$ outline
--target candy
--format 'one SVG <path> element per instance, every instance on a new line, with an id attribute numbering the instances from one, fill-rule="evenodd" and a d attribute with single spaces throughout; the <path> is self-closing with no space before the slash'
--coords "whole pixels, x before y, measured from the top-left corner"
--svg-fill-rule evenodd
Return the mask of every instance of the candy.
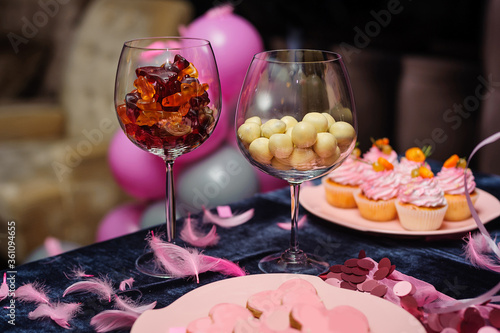
<path id="1" fill-rule="evenodd" d="M 238 129 L 237 134 L 239 138 L 243 143 L 248 145 L 254 141 L 256 139 L 260 137 L 261 131 L 260 125 L 254 122 L 245 122 L 245 123 L 241 125 Z"/>
<path id="2" fill-rule="evenodd" d="M 346 151 L 348 147 L 352 144 L 356 137 L 356 133 L 352 125 L 346 122 L 338 121 L 331 125 L 329 132 L 334 135 L 337 140 L 338 145 L 341 151 Z"/>
<path id="3" fill-rule="evenodd" d="M 299 148 L 308 148 L 312 146 L 316 142 L 317 136 L 317 132 L 315 127 L 311 123 L 305 122 L 298 122 L 293 128 L 291 133 L 292 141 L 295 146 Z"/>
<path id="4" fill-rule="evenodd" d="M 278 158 L 286 158 L 290 156 L 294 149 L 291 137 L 285 134 L 273 134 L 269 139 L 269 149 L 272 155 Z"/>
<path id="5" fill-rule="evenodd" d="M 269 138 L 274 134 L 285 133 L 286 129 L 286 125 L 283 121 L 276 119 L 270 119 L 261 126 L 261 133 L 263 137 Z"/>
<path id="6" fill-rule="evenodd" d="M 327 112 L 323 112 L 322 115 L 327 119 L 328 125 L 328 130 L 332 125 L 334 122 L 335 124 L 335 119 L 328 113 Z"/>
<path id="7" fill-rule="evenodd" d="M 191 147 L 196 147 L 207 138 L 215 122 L 214 111 L 209 108 L 208 84 L 198 82 L 198 73 L 194 65 L 179 55 L 175 55 L 173 63 L 165 63 L 160 66 L 146 66 L 137 68 L 135 72 L 137 77 L 133 82 L 136 89 L 126 94 L 124 104 L 117 105 L 117 113 L 128 135 L 134 142 L 147 148 L 167 149 L 179 147 L 179 143 Z M 260 137 L 260 127 L 257 133 Z"/>
<path id="8" fill-rule="evenodd" d="M 271 160 L 273 157 L 269 149 L 269 139 L 267 138 L 261 137 L 252 141 L 252 142 L 249 147 L 249 152 L 253 159 L 258 162 L 264 164 L 270 164 Z"/>
<path id="9" fill-rule="evenodd" d="M 134 81 L 134 85 L 137 89 L 137 90 L 141 97 L 141 99 L 147 102 L 152 100 L 156 92 L 154 87 L 144 76 L 140 76 Z"/>
<path id="10" fill-rule="evenodd" d="M 326 132 L 329 129 L 328 124 L 328 120 L 321 113 L 315 112 L 310 112 L 305 115 L 302 120 L 303 122 L 307 122 L 312 124 L 315 128 L 318 133 L 322 132 Z"/>
<path id="11" fill-rule="evenodd" d="M 284 122 L 286 124 L 286 128 L 287 130 L 295 126 L 298 122 L 294 117 L 290 116 L 285 116 L 280 119 L 280 120 Z"/>
<path id="12" fill-rule="evenodd" d="M 271 165 L 276 169 L 285 171 L 288 170 L 292 169 L 292 167 L 287 161 L 279 160 L 281 159 L 274 157 L 271 161 Z"/>
<path id="13" fill-rule="evenodd" d="M 337 141 L 334 135 L 330 133 L 323 132 L 317 134 L 317 139 L 313 146 L 313 149 L 317 155 L 323 158 L 329 157 L 335 154 L 337 146 Z"/>
<path id="14" fill-rule="evenodd" d="M 291 154 L 288 159 L 291 166 L 297 170 L 307 170 L 311 169 L 314 165 L 314 161 L 315 161 L 317 156 L 312 149 L 308 148 L 295 148 Z"/>
<path id="15" fill-rule="evenodd" d="M 329 167 L 333 165 L 337 162 L 339 158 L 341 153 L 339 147 L 337 146 L 334 152 L 334 154 L 328 157 L 319 159 L 318 164 L 320 166 Z"/>
<path id="16" fill-rule="evenodd" d="M 251 117 L 245 120 L 245 123 L 255 123 L 259 125 L 260 126 L 262 125 L 262 121 L 261 121 L 260 117 L 256 116 L 252 116 L 254 117 Z"/>

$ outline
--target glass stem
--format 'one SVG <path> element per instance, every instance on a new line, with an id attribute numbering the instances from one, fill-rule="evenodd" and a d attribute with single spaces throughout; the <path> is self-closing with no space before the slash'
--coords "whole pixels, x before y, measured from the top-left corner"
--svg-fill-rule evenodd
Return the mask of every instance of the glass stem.
<path id="1" fill-rule="evenodd" d="M 296 253 L 299 251 L 298 234 L 298 224 L 297 226 L 299 211 L 299 201 L 300 183 L 290 183 L 291 205 L 291 227 L 290 250 L 291 253 Z"/>
<path id="2" fill-rule="evenodd" d="M 176 217 L 175 204 L 174 185 L 173 170 L 174 160 L 166 160 L 166 204 L 165 208 L 166 222 L 167 242 L 172 242 L 175 237 L 176 227 Z"/>

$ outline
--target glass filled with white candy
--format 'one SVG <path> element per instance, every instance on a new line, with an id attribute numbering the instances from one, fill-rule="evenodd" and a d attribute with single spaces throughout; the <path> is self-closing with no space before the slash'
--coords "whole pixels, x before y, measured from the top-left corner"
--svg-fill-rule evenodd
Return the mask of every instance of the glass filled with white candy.
<path id="1" fill-rule="evenodd" d="M 301 183 L 323 176 L 340 165 L 351 154 L 357 139 L 357 126 L 354 100 L 347 71 L 340 55 L 332 52 L 315 50 L 295 49 L 285 49 L 263 52 L 255 55 L 249 67 L 239 98 L 236 114 L 236 126 L 238 146 L 245 157 L 261 171 L 278 178 L 286 180 L 290 184 L 291 198 L 291 231 L 290 246 L 286 251 L 269 255 L 261 260 L 259 264 L 260 269 L 267 273 L 291 273 L 318 274 L 328 269 L 329 265 L 321 257 L 300 250 L 298 243 L 297 226 L 299 210 L 299 192 Z"/>

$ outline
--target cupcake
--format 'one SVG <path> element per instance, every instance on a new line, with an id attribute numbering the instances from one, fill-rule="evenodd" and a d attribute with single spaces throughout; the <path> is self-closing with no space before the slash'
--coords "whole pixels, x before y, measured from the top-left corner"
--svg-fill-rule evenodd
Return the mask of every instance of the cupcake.
<path id="1" fill-rule="evenodd" d="M 400 222 L 405 229 L 415 231 L 425 231 L 436 230 L 441 227 L 448 205 L 444 197 L 444 193 L 431 170 L 423 166 L 418 168 L 418 176 L 414 177 L 408 182 L 400 186 L 398 197 L 395 204 Z"/>
<path id="2" fill-rule="evenodd" d="M 356 202 L 360 213 L 363 218 L 374 221 L 387 221 L 395 219 L 398 215 L 395 207 L 395 203 L 398 193 L 398 189 L 400 181 L 400 176 L 394 170 L 394 166 L 382 157 L 379 157 L 378 161 L 373 164 L 374 173 L 367 177 L 354 196 Z"/>
<path id="3" fill-rule="evenodd" d="M 389 144 L 389 140 L 386 138 L 382 138 L 384 139 L 372 140 L 372 147 L 363 155 L 363 159 L 371 163 L 377 162 L 379 157 L 382 157 L 392 164 L 397 166 L 398 162 L 398 156 L 396 152 L 392 148 Z"/>
<path id="4" fill-rule="evenodd" d="M 427 146 L 422 149 L 418 147 L 414 147 L 410 148 L 405 152 L 405 156 L 401 158 L 399 163 L 396 167 L 396 171 L 401 175 L 401 183 L 404 184 L 408 183 L 412 177 L 412 171 L 422 166 L 426 166 L 429 170 L 430 168 L 425 161 L 430 154 L 430 148 L 431 147 Z"/>
<path id="5" fill-rule="evenodd" d="M 471 214 L 465 194 L 465 182 L 467 182 L 467 189 L 473 204 L 477 201 L 478 193 L 476 190 L 476 186 L 475 179 L 470 169 L 466 167 L 466 163 L 465 159 L 461 159 L 456 155 L 452 155 L 443 165 L 442 169 L 436 176 L 440 186 L 444 192 L 445 198 L 448 204 L 448 209 L 445 215 L 444 219 L 448 221 L 460 221 L 469 218 Z"/>
<path id="6" fill-rule="evenodd" d="M 350 155 L 339 167 L 328 174 L 327 176 L 323 177 L 322 181 L 325 191 L 327 202 L 334 207 L 343 208 L 356 208 L 356 203 L 353 194 L 357 190 L 364 179 L 363 177 L 366 170 L 370 168 L 370 165 L 362 161 L 354 155 Z"/>

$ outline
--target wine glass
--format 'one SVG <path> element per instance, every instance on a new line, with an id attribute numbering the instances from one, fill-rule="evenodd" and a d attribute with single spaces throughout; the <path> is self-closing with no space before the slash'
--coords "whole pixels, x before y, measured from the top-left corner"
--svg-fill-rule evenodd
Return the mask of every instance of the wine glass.
<path id="1" fill-rule="evenodd" d="M 323 176 L 341 164 L 350 154 L 355 146 L 357 135 L 357 126 L 354 100 L 347 72 L 341 56 L 332 52 L 302 49 L 285 49 L 258 53 L 253 57 L 240 93 L 235 119 L 238 145 L 245 158 L 260 170 L 275 177 L 286 180 L 290 184 L 291 198 L 291 230 L 290 247 L 284 252 L 270 255 L 262 259 L 259 264 L 260 269 L 267 273 L 300 273 L 317 275 L 325 271 L 329 266 L 322 258 L 299 249 L 297 221 L 299 212 L 299 190 L 302 182 Z"/>
<path id="2" fill-rule="evenodd" d="M 118 65 L 115 86 L 115 106 L 120 126 L 130 140 L 140 148 L 162 158 L 166 166 L 166 241 L 173 242 L 176 236 L 175 224 L 176 220 L 173 169 L 174 162 L 176 158 L 198 147 L 209 138 L 219 119 L 221 108 L 221 92 L 218 71 L 213 51 L 210 42 L 204 39 L 171 37 L 137 39 L 125 42 L 122 49 Z M 135 264 L 138 270 L 149 275 L 167 277 L 154 263 L 152 251 L 139 256 Z"/>

